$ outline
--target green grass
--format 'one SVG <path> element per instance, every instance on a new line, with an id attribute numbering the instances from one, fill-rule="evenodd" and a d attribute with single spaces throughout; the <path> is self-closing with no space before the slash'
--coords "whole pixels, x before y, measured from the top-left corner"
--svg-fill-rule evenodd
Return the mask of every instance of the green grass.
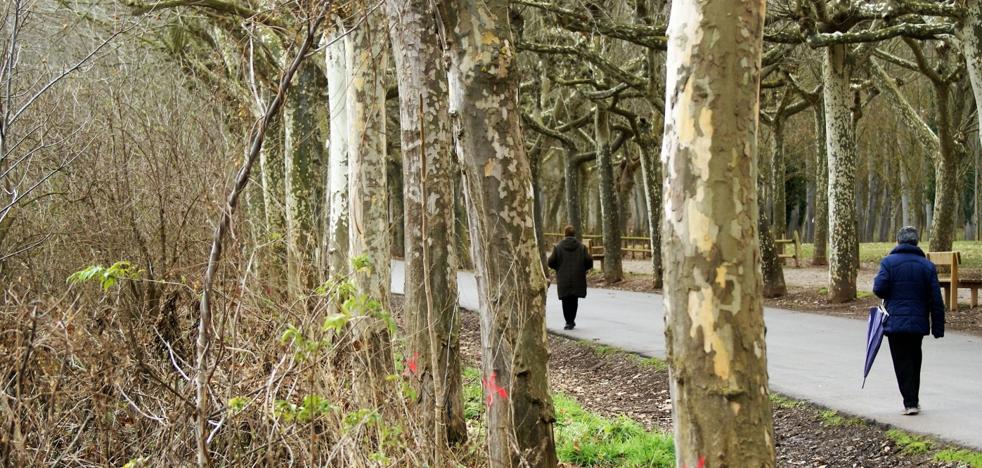
<path id="1" fill-rule="evenodd" d="M 469 367 L 463 370 L 463 382 L 464 386 L 463 391 L 465 401 L 464 406 L 464 416 L 466 420 L 471 421 L 479 420 L 483 415 L 485 408 L 484 397 L 479 370 L 475 368 Z"/>
<path id="2" fill-rule="evenodd" d="M 607 419 L 586 411 L 573 399 L 562 394 L 556 394 L 554 400 L 557 418 L 555 429 L 558 458 L 563 462 L 581 466 L 640 467 L 670 467 L 674 465 L 674 450 L 671 434 L 645 430 L 640 424 L 624 416 L 614 419 Z"/>
<path id="3" fill-rule="evenodd" d="M 645 367 L 652 368 L 658 371 L 668 371 L 668 365 L 666 361 L 655 357 L 644 357 L 634 353 L 628 352 L 612 346 L 598 343 L 588 340 L 580 339 L 579 343 L 590 348 L 596 356 L 601 358 L 617 354 L 621 354 L 636 361 L 641 365 Z"/>
<path id="4" fill-rule="evenodd" d="M 823 410 L 818 414 L 823 424 L 830 427 L 847 426 L 859 426 L 865 424 L 865 421 L 859 418 L 853 417 L 844 417 L 834 410 Z"/>
<path id="5" fill-rule="evenodd" d="M 667 362 L 661 359 L 654 357 L 649 357 L 647 358 L 640 358 L 640 363 L 644 366 L 652 368 L 659 371 L 668 371 L 668 366 Z"/>
<path id="6" fill-rule="evenodd" d="M 793 409 L 801 407 L 805 405 L 805 402 L 797 400 L 792 399 L 775 393 L 770 393 L 769 398 L 772 403 L 777 406 L 784 409 Z"/>
<path id="7" fill-rule="evenodd" d="M 953 449 L 949 448 L 937 452 L 934 456 L 934 460 L 941 462 L 954 462 L 967 465 L 973 468 L 982 468 L 982 452 L 978 452 L 964 449 Z"/>
<path id="8" fill-rule="evenodd" d="M 891 429 L 886 432 L 886 437 L 896 443 L 903 453 L 913 455 L 926 453 L 931 450 L 933 443 L 925 437 L 917 436 L 898 429 Z"/>
<path id="9" fill-rule="evenodd" d="M 552 395 L 557 419 L 554 427 L 558 457 L 562 462 L 579 466 L 612 467 L 671 467 L 674 463 L 674 446 L 671 434 L 656 430 L 648 431 L 635 421 L 623 416 L 613 419 L 605 418 L 587 411 L 572 397 L 560 393 Z M 470 426 L 478 426 L 486 408 L 479 371 L 474 368 L 466 368 L 463 373 L 465 402 L 464 415 Z"/>
<path id="10" fill-rule="evenodd" d="M 962 268 L 982 268 L 982 242 L 974 241 L 955 241 L 953 245 L 954 250 L 962 253 Z M 861 243 L 859 256 L 862 263 L 877 263 L 891 251 L 897 245 L 891 241 L 886 243 Z M 804 264 L 810 264 L 810 260 L 814 257 L 814 244 L 802 244 L 802 255 Z M 921 243 L 921 247 L 927 251 L 930 242 L 925 241 Z"/>
<path id="11" fill-rule="evenodd" d="M 585 342 L 591 343 L 591 347 L 595 355 L 602 357 L 615 353 L 619 351 L 617 348 L 607 345 L 603 344 L 599 344 L 586 341 Z"/>
<path id="12" fill-rule="evenodd" d="M 820 413 L 820 417 L 824 425 L 829 426 L 842 426 L 845 422 L 845 418 L 838 414 L 838 412 L 833 410 L 825 410 Z"/>

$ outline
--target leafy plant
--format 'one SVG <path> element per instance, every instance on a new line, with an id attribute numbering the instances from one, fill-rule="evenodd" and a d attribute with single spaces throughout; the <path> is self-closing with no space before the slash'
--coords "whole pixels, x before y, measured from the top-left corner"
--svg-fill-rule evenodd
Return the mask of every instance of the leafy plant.
<path id="1" fill-rule="evenodd" d="M 361 254 L 363 255 L 355 256 L 352 260 L 352 264 L 356 273 L 367 273 L 371 272 L 371 265 L 369 256 L 366 254 Z"/>
<path id="2" fill-rule="evenodd" d="M 285 422 L 307 423 L 312 421 L 335 410 L 335 407 L 322 397 L 318 395 L 305 395 L 300 405 L 295 404 L 286 400 L 277 400 L 274 404 L 274 415 Z"/>
<path id="3" fill-rule="evenodd" d="M 289 325 L 280 338 L 281 343 L 292 347 L 295 354 L 295 358 L 299 361 L 303 361 L 320 350 L 327 342 L 320 340 L 307 338 L 300 329 L 293 325 Z"/>
<path id="4" fill-rule="evenodd" d="M 382 419 L 376 409 L 368 408 L 361 408 L 350 413 L 346 414 L 343 420 L 347 430 L 350 430 L 360 425 L 373 425 L 378 423 Z"/>
<path id="5" fill-rule="evenodd" d="M 67 278 L 67 282 L 74 285 L 92 281 L 98 281 L 105 293 L 121 280 L 134 280 L 139 278 L 143 271 L 137 269 L 128 261 L 119 261 L 107 268 L 100 265 L 93 265 L 72 274 Z"/>
<path id="6" fill-rule="evenodd" d="M 227 403 L 228 410 L 230 415 L 236 415 L 242 412 L 243 410 L 250 402 L 248 398 L 240 396 L 230 398 Z"/>

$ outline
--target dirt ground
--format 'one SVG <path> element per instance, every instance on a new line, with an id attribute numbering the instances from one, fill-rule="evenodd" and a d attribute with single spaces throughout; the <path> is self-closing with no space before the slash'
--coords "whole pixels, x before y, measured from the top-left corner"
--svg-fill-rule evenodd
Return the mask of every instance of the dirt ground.
<path id="1" fill-rule="evenodd" d="M 589 410 L 607 417 L 627 416 L 651 428 L 671 431 L 672 421 L 667 371 L 633 355 L 575 340 L 549 335 L 550 358 L 549 369 L 550 388 L 568 394 Z M 935 462 L 930 455 L 905 453 L 886 436 L 883 428 L 860 420 L 841 416 L 808 404 L 776 398 L 773 406 L 777 444 L 778 465 L 784 467 L 798 466 L 811 467 L 896 467 L 919 466 L 952 467 L 958 465 Z M 463 316 L 461 347 L 468 366 L 478 366 L 480 349 L 479 322 L 477 314 L 466 312 Z"/>
<path id="2" fill-rule="evenodd" d="M 848 304 L 829 304 L 825 299 L 824 288 L 827 288 L 828 274 L 826 267 L 803 266 L 798 268 L 789 265 L 784 267 L 784 276 L 788 291 L 786 296 L 765 300 L 765 305 L 771 307 L 843 317 L 865 319 L 868 315 L 868 309 L 880 302 L 871 292 L 873 279 L 878 270 L 878 265 L 867 264 L 862 266 L 857 277 L 857 282 L 860 298 Z M 608 285 L 598 272 L 592 272 L 589 278 L 590 287 L 598 287 L 636 291 L 653 292 L 650 274 L 652 264 L 647 260 L 624 260 L 625 278 L 622 282 Z M 946 330 L 953 330 L 982 336 L 982 306 L 969 307 L 970 295 L 969 290 L 959 290 L 959 309 L 955 311 L 946 311 Z"/>

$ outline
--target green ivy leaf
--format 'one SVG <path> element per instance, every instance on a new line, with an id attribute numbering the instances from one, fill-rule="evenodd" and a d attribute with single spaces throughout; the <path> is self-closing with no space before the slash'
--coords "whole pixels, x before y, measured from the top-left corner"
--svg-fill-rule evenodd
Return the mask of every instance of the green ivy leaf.
<path id="1" fill-rule="evenodd" d="M 350 320 L 350 316 L 344 313 L 337 313 L 326 317 L 322 326 L 322 331 L 326 332 L 332 330 L 338 333 Z"/>

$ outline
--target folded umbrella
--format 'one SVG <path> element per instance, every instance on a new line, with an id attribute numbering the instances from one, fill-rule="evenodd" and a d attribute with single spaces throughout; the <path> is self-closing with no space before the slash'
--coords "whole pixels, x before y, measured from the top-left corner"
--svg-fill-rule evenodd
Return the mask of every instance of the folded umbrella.
<path id="1" fill-rule="evenodd" d="M 884 330 L 884 323 L 889 316 L 883 304 L 870 308 L 869 313 L 866 346 L 866 353 L 863 384 L 864 389 L 866 379 L 871 369 L 882 342 Z"/>

